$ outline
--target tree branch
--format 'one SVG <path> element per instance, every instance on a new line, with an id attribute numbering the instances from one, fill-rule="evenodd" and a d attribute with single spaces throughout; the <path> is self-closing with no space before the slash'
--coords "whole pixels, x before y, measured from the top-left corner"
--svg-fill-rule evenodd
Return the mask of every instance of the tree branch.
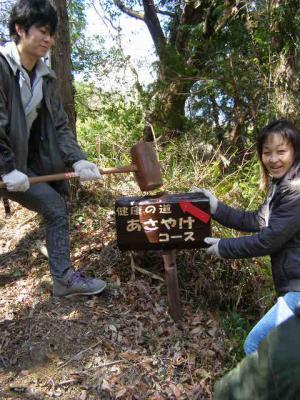
<path id="1" fill-rule="evenodd" d="M 196 8 L 194 2 L 190 2 L 186 2 L 183 10 L 178 21 L 174 22 L 180 27 L 187 25 L 194 25 L 199 22 L 203 20 L 203 16 L 205 12 L 205 7 L 201 4 Z M 180 52 L 187 47 L 187 43 L 189 39 L 190 35 L 189 31 L 186 29 L 179 29 L 175 27 L 174 31 L 172 32 L 172 36 L 171 38 L 177 49 Z M 178 7 L 178 14 L 180 10 Z"/>
<path id="2" fill-rule="evenodd" d="M 143 0 L 143 5 L 145 13 L 144 16 L 144 20 L 148 28 L 154 43 L 157 52 L 159 56 L 160 57 L 161 57 L 164 46 L 165 48 L 166 41 L 160 22 L 158 18 L 156 9 L 153 0 Z"/>
<path id="3" fill-rule="evenodd" d="M 221 30 L 229 21 L 230 20 L 236 17 L 239 13 L 242 7 L 244 2 L 241 0 L 240 1 L 236 1 L 235 4 L 230 5 L 230 4 L 227 5 L 229 6 L 225 9 L 224 14 L 220 21 L 218 23 L 215 28 L 215 32 L 217 32 Z"/>
<path id="4" fill-rule="evenodd" d="M 126 7 L 124 3 L 120 0 L 114 0 L 115 5 L 119 8 L 119 10 L 127 15 L 136 19 L 144 21 L 146 24 L 150 33 L 159 57 L 161 56 L 162 49 L 165 44 L 165 40 L 166 40 L 157 15 L 158 11 L 155 6 L 153 0 L 143 0 L 142 2 L 144 10 L 144 13 L 139 12 L 132 9 L 133 8 Z M 170 12 L 160 11 L 160 13 L 164 13 L 170 16 Z"/>
<path id="5" fill-rule="evenodd" d="M 158 14 L 169 16 L 169 17 L 174 18 L 176 16 L 175 13 L 173 13 L 166 11 L 158 9 L 156 10 Z"/>
<path id="6" fill-rule="evenodd" d="M 129 16 L 134 18 L 140 20 L 144 21 L 144 14 L 134 10 L 125 6 L 122 1 L 118 0 L 114 0 L 115 5 L 121 10 L 119 11 L 121 11 Z"/>

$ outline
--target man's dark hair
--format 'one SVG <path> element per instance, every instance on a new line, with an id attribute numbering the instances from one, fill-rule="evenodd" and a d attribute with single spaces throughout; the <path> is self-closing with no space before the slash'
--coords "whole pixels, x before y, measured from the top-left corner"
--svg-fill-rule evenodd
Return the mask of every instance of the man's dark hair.
<path id="1" fill-rule="evenodd" d="M 36 27 L 47 26 L 49 29 L 51 35 L 54 35 L 57 27 L 58 19 L 57 14 L 55 9 L 52 5 L 49 0 L 18 0 L 12 8 L 10 15 L 8 24 L 10 36 L 18 43 L 19 37 L 16 31 L 15 25 L 18 24 L 27 33 L 32 26 L 38 26 Z"/>

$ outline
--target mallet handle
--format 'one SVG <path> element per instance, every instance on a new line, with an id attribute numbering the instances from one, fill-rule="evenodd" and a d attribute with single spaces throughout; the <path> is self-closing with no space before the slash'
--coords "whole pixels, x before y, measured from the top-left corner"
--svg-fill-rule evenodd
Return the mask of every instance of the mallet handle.
<path id="1" fill-rule="evenodd" d="M 61 173 L 49 175 L 40 176 L 28 177 L 30 184 L 44 183 L 54 181 L 68 180 L 71 179 L 78 177 L 78 175 L 74 172 L 68 172 L 66 173 Z M 6 186 L 6 184 L 4 182 L 0 182 L 0 188 L 5 188 Z"/>
<path id="2" fill-rule="evenodd" d="M 74 172 L 68 172 L 64 173 L 61 173 L 48 175 L 40 176 L 29 177 L 29 180 L 30 184 L 43 183 L 55 181 L 68 180 L 76 178 L 78 178 L 78 174 Z M 134 164 L 131 165 L 118 167 L 100 169 L 100 173 L 103 174 L 126 173 L 127 172 L 136 172 L 138 167 Z M 5 188 L 6 186 L 5 182 L 0 182 L 0 188 Z"/>
<path id="3" fill-rule="evenodd" d="M 131 165 L 116 167 L 100 169 L 100 173 L 103 174 L 109 174 L 120 173 L 135 172 L 139 169 L 137 167 L 135 164 L 131 164 Z"/>

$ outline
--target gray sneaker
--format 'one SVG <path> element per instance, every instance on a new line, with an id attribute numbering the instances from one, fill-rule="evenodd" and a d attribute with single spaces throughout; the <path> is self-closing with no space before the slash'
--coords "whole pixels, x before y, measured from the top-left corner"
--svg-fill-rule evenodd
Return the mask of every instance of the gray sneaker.
<path id="1" fill-rule="evenodd" d="M 106 286 L 106 283 L 100 279 L 91 278 L 86 276 L 82 271 L 77 271 L 69 270 L 64 278 L 53 278 L 53 295 L 59 297 L 70 297 L 80 295 L 94 295 L 99 293 L 103 291 Z"/>

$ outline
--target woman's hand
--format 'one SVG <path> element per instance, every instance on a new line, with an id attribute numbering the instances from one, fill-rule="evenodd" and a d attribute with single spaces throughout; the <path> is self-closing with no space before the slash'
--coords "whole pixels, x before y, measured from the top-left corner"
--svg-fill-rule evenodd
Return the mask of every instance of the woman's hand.
<path id="1" fill-rule="evenodd" d="M 206 252 L 207 254 L 217 256 L 215 257 L 221 258 L 219 251 L 219 243 L 220 239 L 218 238 L 206 237 L 204 240 L 205 243 L 211 245 L 207 248 Z"/>
<path id="2" fill-rule="evenodd" d="M 192 191 L 194 192 L 201 193 L 206 197 L 209 199 L 210 207 L 210 211 L 212 215 L 214 215 L 217 209 L 218 203 L 218 199 L 208 190 L 203 188 L 192 187 Z"/>

